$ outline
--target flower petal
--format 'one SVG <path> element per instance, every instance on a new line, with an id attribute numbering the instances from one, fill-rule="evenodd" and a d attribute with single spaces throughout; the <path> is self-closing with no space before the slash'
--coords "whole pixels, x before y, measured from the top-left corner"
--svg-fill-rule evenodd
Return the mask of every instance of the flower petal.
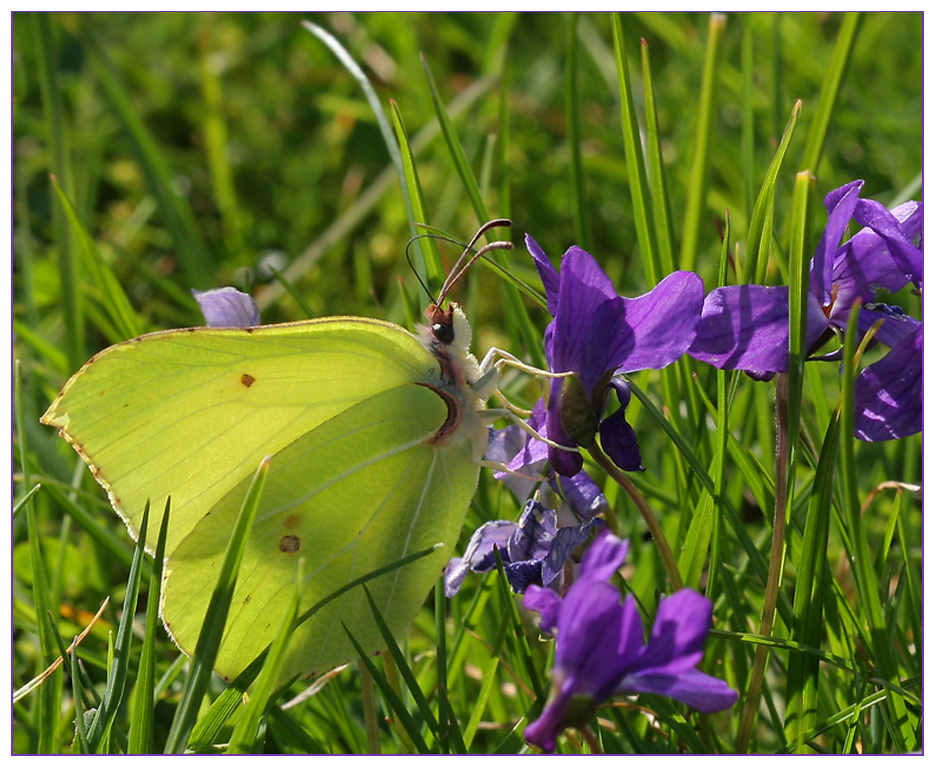
<path id="1" fill-rule="evenodd" d="M 532 256 L 546 293 L 548 311 L 555 317 L 557 310 L 559 283 L 560 278 L 559 273 L 540 246 L 530 235 L 525 234 L 525 244 L 528 251 Z"/>
<path id="2" fill-rule="evenodd" d="M 704 286 L 700 277 L 692 272 L 681 271 L 670 274 L 646 294 L 633 298 L 622 298 L 623 311 L 618 336 L 603 339 L 604 344 L 609 346 L 607 355 L 612 364 L 607 367 L 624 373 L 648 369 L 660 369 L 672 363 L 685 353 L 695 338 L 704 300 Z"/>
<path id="3" fill-rule="evenodd" d="M 542 563 L 541 579 L 544 586 L 549 586 L 560 576 L 566 564 L 576 549 L 587 541 L 592 529 L 604 523 L 598 519 L 593 519 L 581 525 L 559 528 Z"/>
<path id="4" fill-rule="evenodd" d="M 626 557 L 629 545 L 628 539 L 622 540 L 606 530 L 596 538 L 583 557 L 577 584 L 584 580 L 608 581 L 622 565 Z"/>
<path id="5" fill-rule="evenodd" d="M 691 356 L 719 368 L 774 372 L 787 371 L 789 358 L 789 311 L 788 290 L 787 286 L 771 287 L 756 285 L 739 285 L 716 288 L 706 297 L 696 338 L 689 350 Z M 807 328 L 807 348 L 812 347 L 829 323 L 815 299 L 811 298 L 808 303 Z"/>
<path id="6" fill-rule="evenodd" d="M 599 429 L 602 447 L 605 452 L 617 466 L 626 471 L 643 471 L 643 467 L 636 433 L 626 420 L 625 410 L 630 398 L 629 388 L 626 382 L 622 379 L 616 377 L 612 379 L 611 385 L 617 392 L 621 407 L 601 422 Z"/>
<path id="7" fill-rule="evenodd" d="M 446 566 L 444 576 L 446 597 L 452 597 L 457 593 L 469 571 L 486 572 L 493 569 L 496 563 L 493 552 L 496 546 L 506 555 L 508 542 L 518 527 L 516 523 L 505 521 L 493 521 L 482 524 L 473 534 L 462 558 L 452 558 Z"/>
<path id="8" fill-rule="evenodd" d="M 644 674 L 624 677 L 619 692 L 650 693 L 661 694 L 685 703 L 704 713 L 709 713 L 729 708 L 737 701 L 738 693 L 721 680 L 694 669 L 681 672 L 678 676 L 659 674 Z"/>
<path id="9" fill-rule="evenodd" d="M 828 221 L 812 261 L 810 279 L 810 289 L 822 307 L 830 303 L 833 280 L 834 259 L 841 240 L 858 204 L 860 192 L 864 184 L 864 180 L 855 180 L 828 193 L 823 201 L 828 212 Z"/>
<path id="10" fill-rule="evenodd" d="M 880 360 L 864 369 L 855 380 L 855 402 L 856 414 L 855 433 L 861 440 L 876 442 L 908 436 L 922 431 L 922 384 L 923 332 L 921 324 L 913 334 L 909 335 Z"/>
<path id="11" fill-rule="evenodd" d="M 527 589 L 524 594 L 523 605 L 526 610 L 540 613 L 539 627 L 542 632 L 552 634 L 556 628 L 560 609 L 563 601 L 557 593 L 551 589 L 532 584 Z"/>
<path id="12" fill-rule="evenodd" d="M 256 303 L 251 296 L 232 287 L 228 286 L 207 291 L 191 290 L 205 318 L 208 327 L 229 327 L 242 328 L 260 325 L 260 313 Z"/>
<path id="13" fill-rule="evenodd" d="M 668 675 L 679 675 L 696 666 L 701 660 L 705 640 L 712 624 L 712 604 L 707 598 L 691 589 L 683 589 L 661 600 L 648 643 L 637 664 L 642 671 Z"/>

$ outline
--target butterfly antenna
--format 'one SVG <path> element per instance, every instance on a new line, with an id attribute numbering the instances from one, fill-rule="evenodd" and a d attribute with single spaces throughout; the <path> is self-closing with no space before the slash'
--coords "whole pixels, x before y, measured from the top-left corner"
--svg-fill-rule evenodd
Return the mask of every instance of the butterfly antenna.
<path id="1" fill-rule="evenodd" d="M 476 260 L 495 250 L 511 250 L 515 247 L 510 241 L 494 241 L 475 251 L 474 247 L 480 238 L 490 230 L 499 227 L 508 227 L 512 225 L 511 220 L 502 218 L 489 221 L 483 224 L 469 243 L 465 246 L 462 254 L 456 262 L 441 289 L 435 304 L 439 306 L 454 286 Z"/>
<path id="2" fill-rule="evenodd" d="M 413 261 L 410 251 L 411 246 L 419 239 L 426 237 L 435 236 L 426 234 L 420 234 L 410 238 L 405 248 L 405 256 L 412 272 L 415 276 L 421 287 L 432 302 L 433 294 L 421 277 Z"/>

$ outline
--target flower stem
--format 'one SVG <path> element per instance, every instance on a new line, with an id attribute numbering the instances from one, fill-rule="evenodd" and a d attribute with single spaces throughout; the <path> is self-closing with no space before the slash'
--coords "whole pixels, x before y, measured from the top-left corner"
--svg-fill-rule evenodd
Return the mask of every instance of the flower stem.
<path id="1" fill-rule="evenodd" d="M 596 462 L 627 494 L 635 504 L 642 515 L 662 559 L 670 580 L 676 590 L 682 589 L 684 585 L 679 571 L 677 562 L 661 527 L 648 503 L 633 483 L 609 458 L 595 443 L 588 451 L 591 456 Z"/>
<path id="2" fill-rule="evenodd" d="M 776 458 L 776 485 L 771 552 L 759 634 L 766 637 L 772 633 L 785 553 L 785 529 L 788 498 L 788 476 L 791 456 L 788 417 L 789 376 L 782 372 L 777 378 L 776 413 L 777 435 Z M 757 646 L 735 750 L 738 754 L 746 752 L 758 709 L 770 646 L 762 644 Z"/>

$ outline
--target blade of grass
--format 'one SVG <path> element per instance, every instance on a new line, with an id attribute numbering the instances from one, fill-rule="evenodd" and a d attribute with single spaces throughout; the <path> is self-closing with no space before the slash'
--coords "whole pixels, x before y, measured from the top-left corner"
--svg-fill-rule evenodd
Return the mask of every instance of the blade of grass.
<path id="1" fill-rule="evenodd" d="M 227 754 L 251 754 L 256 752 L 257 740 L 263 716 L 271 701 L 294 629 L 302 593 L 304 561 L 301 557 L 297 559 L 291 594 L 282 618 L 280 627 L 267 655 L 260 673 L 247 701 L 247 705 L 232 733 L 227 750 Z"/>
<path id="2" fill-rule="evenodd" d="M 799 167 L 817 171 L 834 109 L 848 66 L 854 47 L 862 16 L 860 12 L 849 12 L 844 14 L 832 57 L 826 68 L 826 72 L 806 141 Z"/>
<path id="3" fill-rule="evenodd" d="M 376 624 L 398 671 L 431 732 L 438 740 L 439 728 L 439 723 L 433 711 L 395 638 L 392 634 L 370 593 L 365 586 L 363 588 Z"/>
<path id="4" fill-rule="evenodd" d="M 433 104 L 442 134 L 454 163 L 457 172 L 477 218 L 479 224 L 490 219 L 479 186 L 476 181 L 464 150 L 445 108 L 430 69 L 424 55 L 420 54 L 420 61 L 425 74 Z M 418 218 L 417 221 L 426 221 L 426 218 Z"/>
<path id="5" fill-rule="evenodd" d="M 789 359 L 788 372 L 777 376 L 776 415 L 777 442 L 776 451 L 776 490 L 771 539 L 771 550 L 765 596 L 761 614 L 759 634 L 766 636 L 772 635 L 786 552 L 786 527 L 793 498 L 795 456 L 799 454 L 798 443 L 803 372 L 806 356 L 806 294 L 808 290 L 808 258 L 806 246 L 809 218 L 809 202 L 814 180 L 807 170 L 798 174 L 794 188 L 790 261 L 791 265 L 790 302 Z M 736 744 L 736 752 L 746 752 L 758 712 L 769 653 L 769 647 L 762 645 L 757 648 L 742 712 Z"/>
<path id="6" fill-rule="evenodd" d="M 213 259 L 205 243 L 195 217 L 188 203 L 174 188 L 172 172 L 155 139 L 133 106 L 124 87 L 120 81 L 117 70 L 89 23 L 82 23 L 76 37 L 89 56 L 90 62 L 115 112 L 120 119 L 151 191 L 157 200 L 160 213 L 171 236 L 178 261 L 190 285 L 194 287 L 207 287 L 214 284 Z"/>
<path id="7" fill-rule="evenodd" d="M 391 113 L 394 127 L 401 152 L 406 184 L 404 189 L 411 206 L 415 223 L 429 221 L 424 205 L 422 192 L 402 117 L 396 102 L 390 99 Z M 417 253 L 422 255 L 421 259 L 417 257 L 415 265 L 418 273 L 430 290 L 434 293 L 440 289 L 445 278 L 445 273 L 434 238 L 421 238 L 417 243 Z"/>
<path id="8" fill-rule="evenodd" d="M 663 276 L 663 272 L 655 230 L 652 224 L 651 202 L 639 125 L 635 108 L 629 74 L 620 14 L 612 13 L 612 24 L 617 71 L 622 125 L 630 193 L 639 248 L 647 281 L 655 285 Z"/>
<path id="9" fill-rule="evenodd" d="M 404 198 L 411 235 L 417 234 L 414 222 L 425 221 L 425 218 L 417 215 L 412 206 L 412 202 L 407 192 L 407 178 L 404 168 L 403 155 L 394 135 L 394 131 L 377 94 L 366 75 L 351 55 L 338 40 L 323 28 L 305 19 L 301 25 L 325 44 L 360 86 L 374 115 L 398 179 Z"/>
<path id="10" fill-rule="evenodd" d="M 207 21 L 198 28 L 198 71 L 203 103 L 203 108 L 200 115 L 208 168 L 217 209 L 223 223 L 223 235 L 228 258 L 235 263 L 243 263 L 248 256 L 245 250 L 244 235 L 244 218 L 239 205 L 231 167 L 227 127 L 224 114 L 222 88 L 213 48 L 213 33 L 214 21 Z"/>
<path id="11" fill-rule="evenodd" d="M 577 31 L 578 13 L 572 12 L 567 16 L 566 35 L 564 93 L 567 137 L 570 154 L 569 170 L 572 193 L 573 229 L 576 243 L 587 251 L 592 252 L 587 203 L 585 197 L 585 178 L 582 161 L 581 141 L 580 102 L 578 83 L 578 42 Z"/>
<path id="12" fill-rule="evenodd" d="M 822 642 L 823 616 L 826 587 L 825 581 L 827 570 L 824 561 L 827 556 L 830 515 L 832 500 L 834 472 L 837 465 L 839 440 L 839 417 L 837 413 L 830 422 L 823 443 L 808 510 L 801 554 L 798 561 L 793 605 L 794 619 L 791 628 L 791 640 L 818 648 Z M 815 727 L 818 709 L 817 704 L 820 668 L 818 658 L 791 652 L 787 667 L 785 732 L 788 742 L 798 745 L 797 751 L 804 751 L 806 736 Z"/>
<path id="13" fill-rule="evenodd" d="M 766 280 L 770 251 L 773 240 L 774 206 L 776 187 L 782 162 L 786 155 L 802 106 L 802 101 L 798 100 L 795 104 L 776 151 L 766 174 L 752 211 L 747 240 L 747 252 L 741 282 L 745 284 L 753 282 L 763 284 Z"/>
<path id="14" fill-rule="evenodd" d="M 858 479 L 854 445 L 855 415 L 854 396 L 857 338 L 857 319 L 862 306 L 857 301 L 852 308 L 846 333 L 843 352 L 841 442 L 841 474 L 844 491 L 844 508 L 852 539 L 852 562 L 861 610 L 870 630 L 874 665 L 877 677 L 886 683 L 899 687 L 898 665 L 888 631 L 879 590 L 880 580 L 874 569 L 874 560 L 870 550 L 865 522 L 858 498 Z M 910 714 L 903 699 L 889 689 L 886 699 L 889 716 L 885 719 L 895 740 L 894 749 L 903 752 L 911 751 L 918 744 Z"/>
<path id="15" fill-rule="evenodd" d="M 435 586 L 436 651 L 437 683 L 437 693 L 439 705 L 440 743 L 446 751 L 458 754 L 465 754 L 467 750 L 455 715 L 448 696 L 447 654 L 445 637 L 446 633 L 447 599 L 445 595 L 443 579 L 438 579 Z"/>
<path id="16" fill-rule="evenodd" d="M 206 691 L 221 642 L 242 556 L 246 546 L 269 469 L 270 458 L 265 456 L 253 478 L 234 526 L 227 547 L 191 662 L 191 667 L 182 692 L 182 697 L 172 722 L 165 746 L 165 754 L 181 753 L 195 724 L 202 699 Z"/>
<path id="17" fill-rule="evenodd" d="M 239 707 L 250 685 L 260 672 L 267 652 L 266 648 L 230 684 L 212 703 L 205 714 L 194 726 L 189 741 L 193 747 L 211 746 L 229 718 Z M 330 602 L 346 592 L 390 572 L 435 552 L 437 547 L 433 546 L 415 553 L 392 563 L 358 577 L 306 610 L 296 618 L 294 630 Z"/>
<path id="18" fill-rule="evenodd" d="M 358 654 L 360 662 L 368 671 L 381 690 L 390 708 L 397 716 L 411 740 L 420 754 L 429 754 L 431 751 L 420 733 L 419 727 L 394 689 L 372 661 L 368 658 L 366 653 L 342 621 L 342 626 L 348 637 L 354 646 Z"/>
<path id="19" fill-rule="evenodd" d="M 641 58 L 647 130 L 646 141 L 646 151 L 649 176 L 649 188 L 656 231 L 656 242 L 658 247 L 661 275 L 669 274 L 675 270 L 675 239 L 663 163 L 663 157 L 652 77 L 649 50 L 646 40 L 641 40 Z"/>
<path id="20" fill-rule="evenodd" d="M 146 534 L 150 509 L 148 501 L 144 509 L 137 542 L 131 564 L 124 601 L 113 649 L 113 658 L 108 670 L 108 674 L 102 701 L 96 712 L 86 737 L 87 748 L 93 753 L 101 753 L 105 748 L 119 708 L 122 704 L 127 677 L 131 647 L 132 620 L 135 614 L 142 570 L 141 565 L 145 554 Z"/>
<path id="21" fill-rule="evenodd" d="M 153 568 L 150 576 L 147 603 L 146 621 L 132 705 L 128 738 L 128 754 L 152 754 L 153 748 L 154 711 L 155 704 L 156 635 L 162 625 L 159 614 L 160 599 L 165 549 L 170 513 L 170 500 L 167 498 L 158 534 L 153 560 Z"/>
<path id="22" fill-rule="evenodd" d="M 36 612 L 42 669 L 51 664 L 59 654 L 52 631 L 40 617 L 52 615 L 53 602 L 50 597 L 46 567 L 40 544 L 42 537 L 34 502 L 30 500 L 26 505 L 26 524 L 32 575 L 33 604 Z M 57 752 L 56 735 L 58 731 L 63 685 L 63 676 L 61 670 L 55 670 L 40 688 L 34 713 L 38 742 L 35 750 L 41 754 L 52 754 Z M 14 377 L 13 386 L 15 419 L 20 426 L 23 422 L 22 380 L 20 363 L 17 359 L 14 363 Z M 24 487 L 31 483 L 25 430 L 21 427 L 17 431 L 19 444 L 20 464 L 23 473 Z"/>
<path id="23" fill-rule="evenodd" d="M 694 153 L 690 172 L 679 262 L 681 269 L 692 270 L 696 268 L 703 211 L 708 190 L 711 147 L 714 122 L 717 89 L 720 73 L 726 17 L 720 13 L 712 13 L 709 22 L 709 33 L 701 82 L 697 122 L 694 139 Z"/>
<path id="24" fill-rule="evenodd" d="M 80 220 L 73 206 L 56 178 L 52 177 L 51 182 L 71 227 L 73 235 L 81 250 L 85 264 L 100 295 L 101 304 L 123 339 L 132 338 L 140 334 L 139 324 L 131 303 L 116 277 L 103 259 L 90 235 Z"/>
<path id="25" fill-rule="evenodd" d="M 33 13 L 32 20 L 38 51 L 38 74 L 51 158 L 50 169 L 67 191 L 72 192 L 72 169 L 63 114 L 62 96 L 56 74 L 55 46 L 52 22 L 54 15 L 45 13 Z M 76 370 L 85 360 L 85 327 L 81 308 L 80 267 L 75 255 L 69 227 L 60 209 L 53 204 L 53 229 L 58 259 L 58 272 L 61 282 L 61 298 L 64 317 L 65 339 L 65 352 L 70 370 Z"/>

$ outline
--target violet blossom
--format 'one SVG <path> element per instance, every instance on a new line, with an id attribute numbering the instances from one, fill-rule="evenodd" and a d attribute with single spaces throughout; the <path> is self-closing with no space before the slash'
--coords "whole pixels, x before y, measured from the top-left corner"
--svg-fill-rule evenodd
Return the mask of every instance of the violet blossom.
<path id="1" fill-rule="evenodd" d="M 636 434 L 623 415 L 630 398 L 629 386 L 621 375 L 645 369 L 660 369 L 674 362 L 687 350 L 694 339 L 704 296 L 702 280 L 693 272 L 676 272 L 665 278 L 649 292 L 636 298 L 621 298 L 595 258 L 577 246 L 570 247 L 563 256 L 560 270 L 556 269 L 532 236 L 526 235 L 526 245 L 535 262 L 546 291 L 548 309 L 554 318 L 545 331 L 547 361 L 552 372 L 571 372 L 575 375 L 553 380 L 546 408 L 545 435 L 554 443 L 570 448 L 590 447 L 599 433 L 603 449 L 618 467 L 629 471 L 642 469 Z M 554 469 L 561 475 L 574 476 L 584 465 L 580 453 L 549 446 L 547 453 Z M 610 392 L 615 391 L 620 407 L 606 418 L 604 414 Z"/>
<path id="2" fill-rule="evenodd" d="M 207 291 L 192 290 L 192 292 L 205 318 L 207 327 L 234 327 L 239 328 L 256 326 L 260 325 L 260 313 L 256 303 L 252 297 L 232 287 L 228 286 Z"/>
<path id="3" fill-rule="evenodd" d="M 712 623 L 712 606 L 710 600 L 688 588 L 662 599 L 648 640 L 644 641 L 643 626 L 634 596 L 630 595 L 621 603 L 619 590 L 608 582 L 626 558 L 628 543 L 605 531 L 596 539 L 585 554 L 577 579 L 562 598 L 552 590 L 531 586 L 525 595 L 524 606 L 539 613 L 541 629 L 556 634 L 555 662 L 549 699 L 539 718 L 525 729 L 524 739 L 550 753 L 555 750 L 557 738 L 566 727 L 582 725 L 590 719 L 600 703 L 616 693 L 651 693 L 665 695 L 708 713 L 731 707 L 739 695 L 724 682 L 696 669 L 703 656 L 703 645 Z"/>
<path id="4" fill-rule="evenodd" d="M 571 478 L 559 477 L 548 468 L 544 450 L 539 456 L 541 441 L 533 441 L 532 452 L 526 450 L 520 426 L 512 425 L 505 429 L 491 430 L 485 460 L 504 464 L 513 456 L 511 470 L 495 473 L 524 505 L 519 521 L 496 520 L 484 523 L 474 532 L 462 557 L 453 557 L 444 572 L 446 596 L 451 597 L 457 593 L 468 573 L 486 573 L 496 568 L 495 549 L 499 553 L 508 580 L 514 592 L 523 593 L 530 584 L 563 586 L 566 565 L 577 548 L 586 542 L 594 529 L 602 523 L 596 517 L 608 510 L 608 501 L 584 470 Z M 534 429 L 543 422 L 543 405 L 539 402 L 529 422 Z"/>
<path id="5" fill-rule="evenodd" d="M 896 293 L 910 282 L 919 290 L 922 286 L 922 241 L 923 206 L 913 200 L 888 210 L 878 202 L 859 198 L 864 181 L 858 180 L 831 191 L 824 200 L 829 219 L 811 263 L 807 302 L 806 347 L 812 355 L 832 336 L 845 330 L 851 308 L 856 301 L 862 304 L 858 320 L 859 332 L 865 333 L 876 323 L 881 323 L 874 340 L 900 352 L 889 364 L 882 365 L 894 352 L 888 354 L 871 373 L 862 372 L 856 394 L 857 436 L 867 440 L 883 440 L 915 433 L 921 429 L 922 377 L 905 372 L 921 371 L 922 329 L 921 322 L 904 314 L 902 309 L 875 302 L 878 289 Z M 745 370 L 762 379 L 789 368 L 789 289 L 785 286 L 738 285 L 716 288 L 706 297 L 695 341 L 688 354 L 720 368 Z M 863 229 L 842 243 L 848 223 L 854 219 Z M 840 359 L 841 350 L 835 351 L 818 359 Z"/>

